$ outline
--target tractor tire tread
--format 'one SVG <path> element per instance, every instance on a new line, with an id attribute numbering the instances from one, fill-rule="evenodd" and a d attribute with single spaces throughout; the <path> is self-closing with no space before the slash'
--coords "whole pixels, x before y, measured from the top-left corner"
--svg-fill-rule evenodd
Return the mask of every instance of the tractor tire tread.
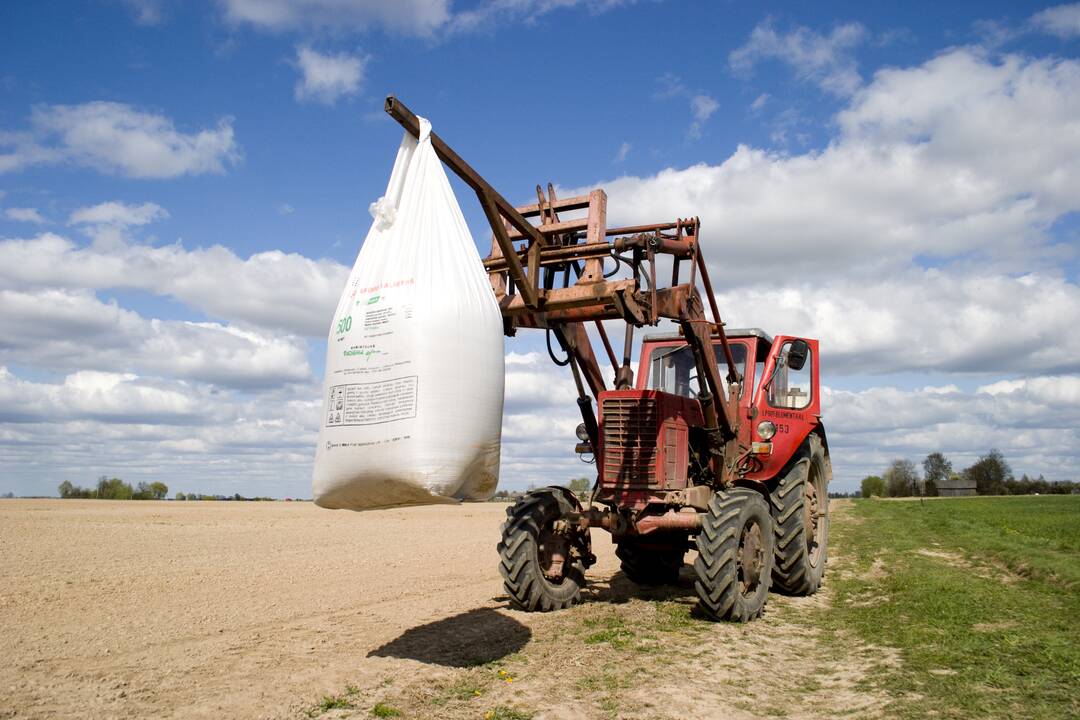
<path id="1" fill-rule="evenodd" d="M 500 559 L 499 568 L 505 590 L 513 605 L 523 610 L 545 612 L 569 607 L 580 600 L 580 591 L 584 583 L 584 571 L 578 564 L 571 565 L 559 586 L 554 585 L 543 576 L 537 557 L 537 539 L 544 522 L 558 513 L 559 502 L 555 495 L 557 490 L 545 489 L 533 491 L 507 509 L 507 519 L 502 526 L 502 536 L 497 546 Z"/>
<path id="2" fill-rule="evenodd" d="M 805 486 L 809 482 L 811 466 L 816 462 L 824 464 L 822 444 L 817 435 L 811 434 L 782 477 L 772 488 L 769 496 L 775 531 L 774 551 L 775 555 L 772 577 L 772 587 L 786 594 L 800 596 L 812 595 L 820 588 L 827 556 L 827 515 L 823 521 L 826 525 L 824 545 L 819 553 L 819 567 L 812 566 L 807 555 L 807 548 L 804 510 Z M 826 495 L 823 499 L 827 513 L 827 481 L 826 477 Z"/>
<path id="3" fill-rule="evenodd" d="M 764 610 L 765 600 L 749 607 L 742 600 L 737 579 L 737 557 L 743 512 L 748 504 L 758 504 L 764 518 L 768 518 L 769 510 L 760 494 L 750 489 L 735 488 L 714 495 L 703 518 L 702 528 L 696 539 L 698 554 L 694 564 L 696 578 L 695 586 L 699 599 L 698 612 L 708 619 L 747 622 L 760 616 Z M 763 596 L 767 599 L 767 580 Z"/>

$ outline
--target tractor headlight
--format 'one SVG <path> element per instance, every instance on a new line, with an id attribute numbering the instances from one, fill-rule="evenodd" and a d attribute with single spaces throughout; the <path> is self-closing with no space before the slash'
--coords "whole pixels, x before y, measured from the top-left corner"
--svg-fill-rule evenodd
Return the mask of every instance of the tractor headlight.
<path id="1" fill-rule="evenodd" d="M 588 442 L 590 438 L 589 437 L 586 426 L 583 422 L 577 426 L 575 433 L 578 439 L 583 442 Z"/>
<path id="2" fill-rule="evenodd" d="M 757 425 L 757 433 L 762 440 L 768 441 L 776 434 L 776 428 L 775 424 L 768 420 L 764 420 Z"/>

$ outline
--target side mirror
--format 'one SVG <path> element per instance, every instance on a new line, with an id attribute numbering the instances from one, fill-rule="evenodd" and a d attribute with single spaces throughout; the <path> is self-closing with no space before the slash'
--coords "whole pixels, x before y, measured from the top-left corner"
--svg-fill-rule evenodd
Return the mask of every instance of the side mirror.
<path id="1" fill-rule="evenodd" d="M 792 341 L 787 354 L 787 363 L 789 368 L 795 371 L 799 371 L 805 366 L 809 353 L 809 345 L 805 340 L 797 339 Z"/>

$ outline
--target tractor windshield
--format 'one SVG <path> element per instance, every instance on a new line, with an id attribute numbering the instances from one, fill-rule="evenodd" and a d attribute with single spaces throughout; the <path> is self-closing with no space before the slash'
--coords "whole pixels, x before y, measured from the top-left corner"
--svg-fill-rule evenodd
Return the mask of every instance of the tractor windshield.
<path id="1" fill-rule="evenodd" d="M 650 355 L 649 388 L 687 397 L 695 397 L 700 389 L 700 385 L 692 350 L 686 345 L 679 346 L 662 346 L 653 349 Z M 733 358 L 740 374 L 745 375 L 746 345 L 737 343 L 730 343 Z M 719 371 L 722 379 L 726 384 L 727 366 L 722 347 L 714 344 L 714 350 Z"/>

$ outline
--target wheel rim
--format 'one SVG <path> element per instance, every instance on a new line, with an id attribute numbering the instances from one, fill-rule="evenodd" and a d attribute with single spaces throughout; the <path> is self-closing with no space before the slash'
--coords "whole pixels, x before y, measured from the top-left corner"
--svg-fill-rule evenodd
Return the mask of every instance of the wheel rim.
<path id="1" fill-rule="evenodd" d="M 756 521 L 752 521 L 744 526 L 740 535 L 737 568 L 741 592 L 745 596 L 751 595 L 755 593 L 761 581 L 761 571 L 764 566 L 764 550 L 761 527 Z"/>
<path id="2" fill-rule="evenodd" d="M 816 464 L 811 462 L 804 495 L 804 534 L 806 542 L 807 559 L 812 566 L 817 567 L 820 554 L 824 531 L 824 525 L 822 508 L 827 500 L 823 495 L 819 486 L 821 476 Z"/>
<path id="3" fill-rule="evenodd" d="M 542 528 L 537 539 L 537 559 L 538 565 L 545 579 L 554 584 L 560 584 L 565 577 L 568 561 L 569 544 L 565 535 L 555 532 L 549 523 Z"/>

